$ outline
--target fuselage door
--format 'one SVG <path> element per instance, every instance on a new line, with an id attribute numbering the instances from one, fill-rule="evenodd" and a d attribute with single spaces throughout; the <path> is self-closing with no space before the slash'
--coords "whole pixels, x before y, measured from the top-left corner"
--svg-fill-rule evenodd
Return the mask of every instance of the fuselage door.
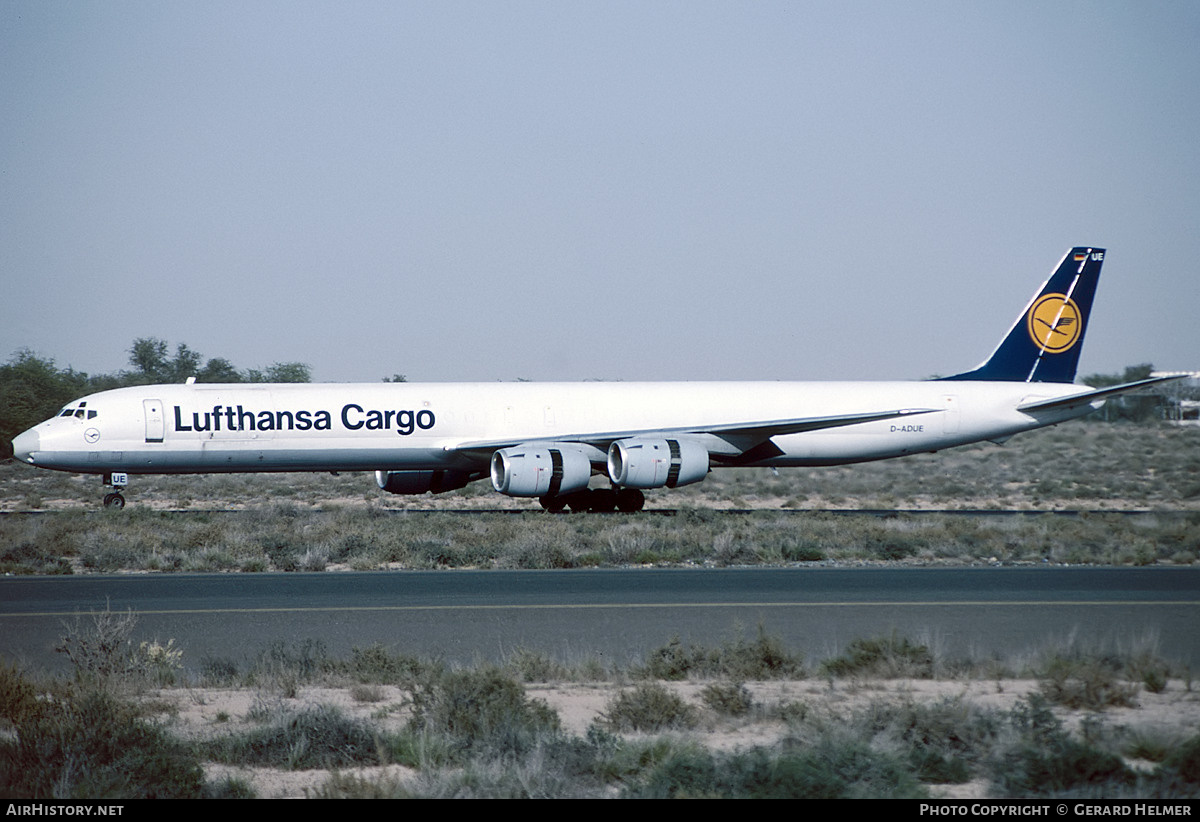
<path id="1" fill-rule="evenodd" d="M 147 399 L 143 401 L 145 421 L 145 442 L 150 443 L 160 443 L 164 441 L 165 425 L 162 401 L 157 399 Z"/>

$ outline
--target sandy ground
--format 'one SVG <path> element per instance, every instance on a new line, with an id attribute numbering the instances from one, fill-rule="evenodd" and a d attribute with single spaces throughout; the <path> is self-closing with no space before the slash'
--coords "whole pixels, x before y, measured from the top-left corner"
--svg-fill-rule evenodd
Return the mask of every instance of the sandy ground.
<path id="1" fill-rule="evenodd" d="M 281 709 L 295 711 L 318 705 L 336 705 L 347 715 L 368 720 L 377 727 L 400 728 L 408 718 L 403 706 L 404 692 L 393 686 L 370 686 L 370 700 L 356 699 L 349 688 L 303 688 L 294 699 L 266 696 L 260 691 L 201 688 L 173 689 L 152 694 L 156 702 L 173 705 L 166 721 L 172 731 L 184 737 L 199 738 L 224 734 L 253 726 L 252 711 Z M 984 708 L 1007 710 L 1038 686 L 1034 680 L 963 681 L 899 680 L 809 680 L 747 683 L 757 706 L 768 706 L 801 701 L 814 714 L 836 719 L 878 702 L 929 704 L 948 697 Z M 1173 679 L 1163 693 L 1140 692 L 1135 707 L 1110 709 L 1101 714 L 1105 726 L 1131 733 L 1173 734 L 1182 739 L 1200 732 L 1200 691 L 1190 690 L 1187 683 Z M 581 736 L 605 708 L 610 698 L 623 686 L 611 683 L 565 683 L 526 686 L 529 697 L 544 700 L 558 713 L 566 732 Z M 771 744 L 782 738 L 787 728 L 780 721 L 761 718 L 769 711 L 752 711 L 748 717 L 735 719 L 706 713 L 700 728 L 687 733 L 713 750 L 731 750 Z M 265 768 L 241 768 L 210 764 L 206 769 L 209 780 L 232 774 L 251 784 L 260 798 L 304 798 L 322 785 L 330 773 L 322 770 L 287 771 Z M 369 780 L 413 780 L 412 770 L 396 765 L 342 771 Z M 933 788 L 935 795 L 951 798 L 986 798 L 987 785 L 978 781 Z M 701 706 L 700 692 L 707 683 L 687 682 L 666 684 L 693 705 Z M 1088 714 L 1082 711 L 1059 711 L 1068 727 L 1077 726 Z M 1150 768 L 1150 763 L 1130 762 L 1131 766 Z"/>

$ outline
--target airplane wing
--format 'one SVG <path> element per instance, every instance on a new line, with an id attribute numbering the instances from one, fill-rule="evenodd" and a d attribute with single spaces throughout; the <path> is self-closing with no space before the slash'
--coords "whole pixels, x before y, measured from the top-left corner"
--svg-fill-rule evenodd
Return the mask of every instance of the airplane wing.
<path id="1" fill-rule="evenodd" d="M 466 441 L 445 446 L 446 450 L 463 453 L 493 451 L 497 449 L 540 442 L 575 442 L 594 446 L 604 452 L 613 441 L 634 437 L 654 436 L 659 437 L 672 437 L 684 435 L 710 435 L 724 441 L 729 447 L 720 449 L 725 456 L 734 457 L 764 445 L 774 436 L 800 433 L 930 413 L 941 410 L 916 408 L 839 415 L 750 422 L 724 423 L 680 427 L 580 433 L 495 440 Z"/>
<path id="2" fill-rule="evenodd" d="M 1051 409 L 1058 410 L 1078 408 L 1109 397 L 1131 392 L 1145 387 L 1174 380 L 1183 379 L 1186 375 L 1171 376 L 1150 378 L 1108 387 L 1093 390 L 1084 393 L 1056 399 L 1031 401 L 1018 406 L 1017 411 L 1032 412 Z"/>

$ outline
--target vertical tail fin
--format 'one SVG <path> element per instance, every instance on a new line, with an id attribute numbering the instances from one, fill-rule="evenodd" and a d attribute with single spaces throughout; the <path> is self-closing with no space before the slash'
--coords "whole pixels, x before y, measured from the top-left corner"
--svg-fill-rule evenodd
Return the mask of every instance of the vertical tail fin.
<path id="1" fill-rule="evenodd" d="M 1105 250 L 1091 247 L 1076 247 L 1066 254 L 1050 277 L 1042 286 L 989 359 L 973 370 L 945 378 L 949 380 L 962 380 L 1072 383 L 1074 379 Z"/>

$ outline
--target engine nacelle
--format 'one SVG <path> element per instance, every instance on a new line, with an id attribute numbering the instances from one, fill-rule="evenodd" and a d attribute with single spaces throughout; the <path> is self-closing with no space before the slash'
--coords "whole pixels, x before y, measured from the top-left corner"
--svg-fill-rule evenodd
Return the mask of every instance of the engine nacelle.
<path id="1" fill-rule="evenodd" d="M 437 494 L 462 488 L 479 475 L 472 477 L 468 472 L 450 469 L 431 470 L 376 471 L 376 480 L 380 489 L 392 494 L 417 495 L 429 492 Z"/>
<path id="2" fill-rule="evenodd" d="M 672 488 L 697 482 L 704 479 L 709 469 L 709 453 L 701 444 L 689 440 L 632 438 L 614 441 L 609 448 L 607 460 L 609 477 L 616 486 L 643 489 L 667 486 Z"/>
<path id="3" fill-rule="evenodd" d="M 507 495 L 521 497 L 559 496 L 581 490 L 587 487 L 591 474 L 591 461 L 583 451 L 552 446 L 537 447 L 516 447 L 499 450 L 494 453 L 491 462 L 491 478 L 494 490 Z"/>

